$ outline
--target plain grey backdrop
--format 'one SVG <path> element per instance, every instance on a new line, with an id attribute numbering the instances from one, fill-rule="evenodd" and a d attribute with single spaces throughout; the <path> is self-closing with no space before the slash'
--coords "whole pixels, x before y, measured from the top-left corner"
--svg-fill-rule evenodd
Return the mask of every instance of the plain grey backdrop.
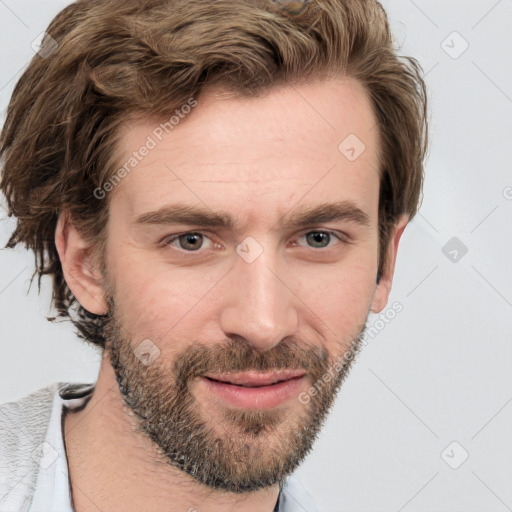
<path id="1" fill-rule="evenodd" d="M 391 319 L 371 314 L 368 325 L 372 333 L 359 357 L 312 452 L 296 474 L 324 512 L 385 512 L 392 511 L 493 512 L 512 511 L 512 337 L 511 332 L 512 308 L 512 178 L 510 153 L 512 145 L 512 0 L 388 0 L 384 2 L 400 52 L 416 57 L 424 69 L 430 101 L 431 150 L 426 169 L 424 199 L 419 215 L 407 226 L 399 249 L 393 288 L 388 306 L 399 303 L 403 309 Z M 37 295 L 37 281 L 27 293 L 34 266 L 33 255 L 21 248 L 0 251 L 0 299 L 1 323 L 0 402 L 11 401 L 56 381 L 94 382 L 100 357 L 75 336 L 69 322 L 53 324 L 46 320 L 51 296 L 50 280 L 44 281 L 41 296 Z M 54 15 L 70 2 L 62 0 L 30 1 L 0 0 L 0 99 L 1 123 L 13 88 L 34 52 L 32 42 L 43 32 Z M 6 217 L 3 197 L 0 213 L 0 244 L 4 247 L 15 221 Z"/>

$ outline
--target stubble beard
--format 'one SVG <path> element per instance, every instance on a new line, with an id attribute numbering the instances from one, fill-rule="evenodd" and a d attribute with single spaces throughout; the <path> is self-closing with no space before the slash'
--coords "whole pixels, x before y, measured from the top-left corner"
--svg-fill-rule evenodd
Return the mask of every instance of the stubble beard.
<path id="1" fill-rule="evenodd" d="M 295 339 L 285 339 L 266 353 L 257 351 L 242 339 L 231 338 L 222 343 L 208 345 L 192 343 L 169 364 L 162 355 L 149 365 L 144 365 L 133 352 L 138 344 L 123 328 L 116 315 L 114 300 L 109 298 L 110 312 L 105 328 L 106 346 L 122 398 L 136 420 L 136 429 L 153 441 L 157 453 L 166 463 L 178 468 L 208 488 L 239 494 L 255 491 L 277 484 L 282 488 L 285 478 L 301 464 L 309 453 L 326 419 L 338 392 L 361 348 L 366 322 L 357 336 L 343 352 L 335 357 L 330 356 L 323 346 L 300 343 Z M 310 385 L 316 388 L 316 394 L 309 395 L 307 404 L 298 399 L 286 408 L 260 409 L 248 409 L 221 407 L 209 412 L 193 395 L 192 386 L 200 376 L 208 372 L 240 371 L 250 369 L 267 370 L 276 369 L 303 369 L 308 373 Z M 327 383 L 322 379 L 328 372 L 332 377 Z"/>

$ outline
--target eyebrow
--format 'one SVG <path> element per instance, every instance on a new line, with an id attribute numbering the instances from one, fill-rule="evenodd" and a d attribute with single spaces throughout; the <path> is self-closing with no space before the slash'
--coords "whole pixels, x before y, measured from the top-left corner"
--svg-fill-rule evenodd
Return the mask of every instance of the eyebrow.
<path id="1" fill-rule="evenodd" d="M 221 212 L 214 212 L 206 208 L 178 203 L 166 205 L 157 210 L 140 214 L 133 223 L 137 225 L 170 224 L 182 224 L 232 230 L 237 226 L 235 220 L 229 213 Z M 303 210 L 292 213 L 280 220 L 277 224 L 280 228 L 285 229 L 301 228 L 310 225 L 338 221 L 350 221 L 364 227 L 371 227 L 371 221 L 369 215 L 350 201 L 345 200 L 333 203 L 323 203 L 313 207 L 307 207 Z"/>

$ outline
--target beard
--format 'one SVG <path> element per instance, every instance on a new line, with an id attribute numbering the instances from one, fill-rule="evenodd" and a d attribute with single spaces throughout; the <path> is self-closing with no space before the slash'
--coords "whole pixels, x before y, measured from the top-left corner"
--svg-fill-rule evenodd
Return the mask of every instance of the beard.
<path id="1" fill-rule="evenodd" d="M 110 309 L 105 326 L 106 346 L 122 398 L 135 422 L 135 429 L 152 441 L 159 460 L 177 468 L 208 488 L 233 493 L 253 492 L 276 484 L 282 489 L 285 479 L 300 465 L 311 450 L 334 402 L 335 398 L 361 347 L 366 323 L 347 349 L 347 344 L 339 344 L 345 351 L 332 357 L 322 345 L 307 345 L 294 338 L 284 338 L 279 344 L 264 352 L 256 350 L 244 338 L 233 336 L 223 342 L 208 344 L 191 343 L 180 353 L 173 352 L 166 341 L 166 354 L 162 353 L 150 364 L 144 364 L 136 354 L 137 343 L 123 327 L 117 316 L 113 298 L 108 296 Z M 221 407 L 213 408 L 214 401 L 208 400 L 208 410 L 192 393 L 193 384 L 203 375 L 210 372 L 242 371 L 251 369 L 261 371 L 281 369 L 302 369 L 308 373 L 309 383 L 318 389 L 304 400 L 297 399 L 297 404 L 289 403 L 283 408 L 253 409 Z M 329 372 L 332 377 L 328 383 L 321 379 Z M 173 361 L 167 360 L 171 353 Z"/>

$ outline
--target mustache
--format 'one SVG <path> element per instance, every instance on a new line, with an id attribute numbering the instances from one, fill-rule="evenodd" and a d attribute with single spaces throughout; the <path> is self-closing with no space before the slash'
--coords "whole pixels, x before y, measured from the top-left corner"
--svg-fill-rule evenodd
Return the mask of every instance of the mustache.
<path id="1" fill-rule="evenodd" d="M 314 376 L 323 375 L 330 364 L 330 357 L 328 351 L 322 346 L 317 345 L 313 346 L 307 345 L 294 339 L 285 339 L 271 349 L 263 352 L 256 350 L 244 338 L 234 336 L 224 342 L 211 345 L 190 345 L 178 358 L 173 365 L 177 383 L 180 387 L 186 384 L 189 380 L 207 373 L 221 373 L 247 371 L 249 370 L 262 371 L 296 369 L 301 369 Z"/>

